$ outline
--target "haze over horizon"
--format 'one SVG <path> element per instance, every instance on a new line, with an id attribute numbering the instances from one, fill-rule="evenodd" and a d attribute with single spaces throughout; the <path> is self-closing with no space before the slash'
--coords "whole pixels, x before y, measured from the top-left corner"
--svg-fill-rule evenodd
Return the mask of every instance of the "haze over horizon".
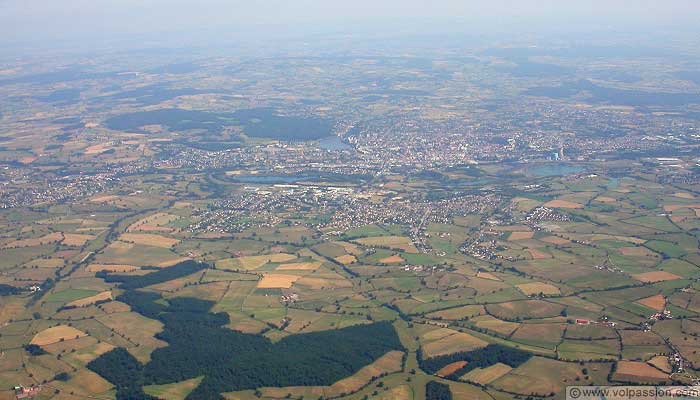
<path id="1" fill-rule="evenodd" d="M 250 2 L 240 1 L 206 0 L 194 3 L 182 0 L 154 0 L 146 1 L 124 0 L 68 0 L 59 2 L 7 0 L 0 2 L 0 31 L 6 44 L 48 47 L 65 43 L 91 45 L 135 38 L 178 44 L 184 40 L 203 43 L 229 38 L 235 40 L 246 38 L 281 40 L 313 34 L 413 34 L 458 33 L 483 34 L 624 31 L 650 33 L 660 30 L 683 30 L 700 23 L 700 3 L 692 0 L 654 1 L 577 1 L 533 0 L 457 1 L 387 0 L 379 2 L 366 0 L 347 2 L 313 0 L 289 1 L 274 0 Z"/>

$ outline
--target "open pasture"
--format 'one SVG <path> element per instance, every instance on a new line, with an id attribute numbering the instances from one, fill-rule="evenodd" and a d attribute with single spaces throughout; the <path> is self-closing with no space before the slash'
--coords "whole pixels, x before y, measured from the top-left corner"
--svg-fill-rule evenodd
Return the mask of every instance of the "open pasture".
<path id="1" fill-rule="evenodd" d="M 511 336 L 512 340 L 535 346 L 541 347 L 549 349 L 553 349 L 560 343 L 566 327 L 564 324 L 556 323 L 526 323 L 521 325 Z"/>
<path id="2" fill-rule="evenodd" d="M 76 300 L 66 304 L 66 307 L 85 307 L 100 302 L 104 302 L 112 300 L 113 296 L 111 291 L 105 291 L 95 295 Z"/>
<path id="3" fill-rule="evenodd" d="M 384 264 L 400 264 L 405 263 L 405 260 L 398 255 L 391 255 L 393 256 L 386 257 L 379 260 L 379 263 Z"/>
<path id="4" fill-rule="evenodd" d="M 612 376 L 612 380 L 620 382 L 626 382 L 640 384 L 657 384 L 664 383 L 669 381 L 669 375 L 644 362 L 632 361 L 618 361 L 616 365 L 615 371 Z"/>
<path id="5" fill-rule="evenodd" d="M 517 284 L 516 287 L 527 296 L 538 295 L 540 294 L 545 295 L 559 295 L 560 291 L 558 287 L 547 283 L 539 282 L 534 282 L 532 283 Z"/>
<path id="6" fill-rule="evenodd" d="M 215 263 L 216 267 L 220 269 L 231 270 L 255 270 L 269 263 L 286 263 L 297 258 L 295 255 L 284 253 L 276 253 L 267 255 L 249 256 L 220 260 Z"/>
<path id="7" fill-rule="evenodd" d="M 425 335 L 421 338 L 421 348 L 425 358 L 429 358 L 464 351 L 470 351 L 485 347 L 488 343 L 469 334 L 450 330 L 445 330 L 448 332 L 439 332 L 444 335 L 435 339 L 430 333 Z"/>
<path id="8" fill-rule="evenodd" d="M 586 382 L 583 368 L 587 369 L 591 375 L 606 376 L 610 369 L 609 365 L 600 363 L 581 366 L 576 363 L 570 363 L 539 357 L 533 357 L 525 363 L 499 378 L 491 382 L 492 386 L 510 393 L 515 393 L 526 396 L 533 395 L 543 397 L 563 393 L 564 388 L 569 385 L 580 385 Z"/>
<path id="9" fill-rule="evenodd" d="M 543 242 L 557 246 L 560 246 L 570 244 L 571 242 L 570 240 L 566 239 L 556 236 L 548 236 L 538 239 Z"/>
<path id="10" fill-rule="evenodd" d="M 411 254 L 417 254 L 418 251 L 410 239 L 410 238 L 403 236 L 381 236 L 379 237 L 369 237 L 353 240 L 357 243 L 367 247 L 377 247 L 398 250 Z"/>
<path id="11" fill-rule="evenodd" d="M 61 242 L 62 245 L 73 247 L 80 247 L 84 245 L 91 240 L 97 238 L 93 235 L 81 234 L 67 233 L 63 233 L 63 239 Z"/>
<path id="12" fill-rule="evenodd" d="M 144 391 L 145 393 L 158 399 L 175 400 L 184 400 L 201 382 L 204 376 L 195 378 L 175 383 L 159 385 L 144 386 Z"/>
<path id="13" fill-rule="evenodd" d="M 504 321 L 496 318 L 490 315 L 483 315 L 471 319 L 470 322 L 474 323 L 475 326 L 481 329 L 484 329 L 505 336 L 509 336 L 520 327 L 519 323 Z"/>
<path id="14" fill-rule="evenodd" d="M 426 315 L 426 317 L 433 319 L 460 320 L 472 317 L 478 315 L 482 314 L 484 310 L 483 306 L 479 305 L 468 305 L 466 306 L 458 307 L 434 312 Z"/>
<path id="15" fill-rule="evenodd" d="M 335 261 L 341 264 L 345 265 L 349 265 L 354 263 L 357 262 L 357 258 L 353 255 L 349 254 L 345 254 L 334 258 Z"/>
<path id="16" fill-rule="evenodd" d="M 579 209 L 584 208 L 582 204 L 565 200 L 553 200 L 544 204 L 544 207 L 552 208 L 571 209 Z"/>
<path id="17" fill-rule="evenodd" d="M 544 318 L 558 316 L 565 309 L 562 305 L 541 300 L 524 300 L 518 301 L 506 302 L 486 305 L 487 312 L 501 319 L 510 320 L 534 318 Z"/>

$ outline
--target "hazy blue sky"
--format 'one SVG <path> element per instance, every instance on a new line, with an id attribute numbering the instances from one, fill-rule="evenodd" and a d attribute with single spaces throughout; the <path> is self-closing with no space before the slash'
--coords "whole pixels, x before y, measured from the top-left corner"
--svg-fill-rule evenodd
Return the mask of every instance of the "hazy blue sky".
<path id="1" fill-rule="evenodd" d="M 694 0 L 466 0 L 251 0 L 0 0 L 0 35 L 8 41 L 47 40 L 60 40 L 71 37 L 110 38 L 125 34 L 161 34 L 165 32 L 184 32 L 195 30 L 257 32 L 261 30 L 280 33 L 325 29 L 352 32 L 362 26 L 380 27 L 385 23 L 395 26 L 403 23 L 410 29 L 409 21 L 425 22 L 425 26 L 441 26 L 440 21 L 465 21 L 464 29 L 504 29 L 517 22 L 536 30 L 551 25 L 580 27 L 588 24 L 603 26 L 627 25 L 644 26 L 691 26 L 700 22 L 700 1 Z"/>

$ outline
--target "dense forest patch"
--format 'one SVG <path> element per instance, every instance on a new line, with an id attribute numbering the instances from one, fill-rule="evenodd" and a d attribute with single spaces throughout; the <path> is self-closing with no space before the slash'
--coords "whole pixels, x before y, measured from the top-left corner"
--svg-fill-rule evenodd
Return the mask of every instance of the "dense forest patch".
<path id="1" fill-rule="evenodd" d="M 449 386 L 445 384 L 435 381 L 431 381 L 426 384 L 426 400 L 452 400 L 452 394 Z"/>
<path id="2" fill-rule="evenodd" d="M 168 281 L 186 276 L 209 267 L 207 264 L 189 260 L 191 261 L 184 261 L 168 268 L 161 269 L 145 275 L 117 275 L 109 274 L 104 271 L 96 273 L 96 276 L 103 279 L 109 283 L 120 283 L 120 288 L 129 290 L 136 289 Z"/>
<path id="3" fill-rule="evenodd" d="M 429 358 L 423 358 L 421 353 L 418 360 L 420 368 L 428 374 L 435 374 L 444 367 L 450 364 L 461 361 L 466 361 L 467 363 L 464 367 L 454 372 L 446 378 L 459 377 L 474 369 L 487 367 L 501 362 L 514 368 L 522 364 L 532 357 L 532 354 L 521 350 L 496 344 L 491 344 L 483 348 L 476 350 Z"/>
<path id="4" fill-rule="evenodd" d="M 153 351 L 149 364 L 142 365 L 123 349 L 117 348 L 88 364 L 88 368 L 101 375 L 117 387 L 117 399 L 150 399 L 143 391 L 141 386 L 172 383 L 203 376 L 201 384 L 189 395 L 188 399 L 216 399 L 222 392 L 252 389 L 267 386 L 273 387 L 296 386 L 326 386 L 353 374 L 392 350 L 404 350 L 393 327 L 389 322 L 354 326 L 342 329 L 289 336 L 274 344 L 264 336 L 239 333 L 222 327 L 230 322 L 227 314 L 208 312 L 215 303 L 191 298 L 173 298 L 164 304 L 159 294 L 132 290 L 116 298 L 148 318 L 156 319 L 164 323 L 164 330 L 156 336 L 170 345 Z"/>
<path id="5" fill-rule="evenodd" d="M 0 284 L 0 296 L 4 296 L 21 294 L 23 290 L 17 287 L 12 286 L 5 284 Z"/>

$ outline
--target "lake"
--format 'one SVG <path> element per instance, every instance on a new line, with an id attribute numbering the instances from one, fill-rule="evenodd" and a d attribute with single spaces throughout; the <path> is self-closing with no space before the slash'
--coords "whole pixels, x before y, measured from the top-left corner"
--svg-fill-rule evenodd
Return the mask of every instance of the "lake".
<path id="1" fill-rule="evenodd" d="M 563 176 L 581 173 L 586 171 L 585 168 L 563 164 L 546 164 L 528 168 L 525 171 L 529 174 L 542 177 Z"/>

